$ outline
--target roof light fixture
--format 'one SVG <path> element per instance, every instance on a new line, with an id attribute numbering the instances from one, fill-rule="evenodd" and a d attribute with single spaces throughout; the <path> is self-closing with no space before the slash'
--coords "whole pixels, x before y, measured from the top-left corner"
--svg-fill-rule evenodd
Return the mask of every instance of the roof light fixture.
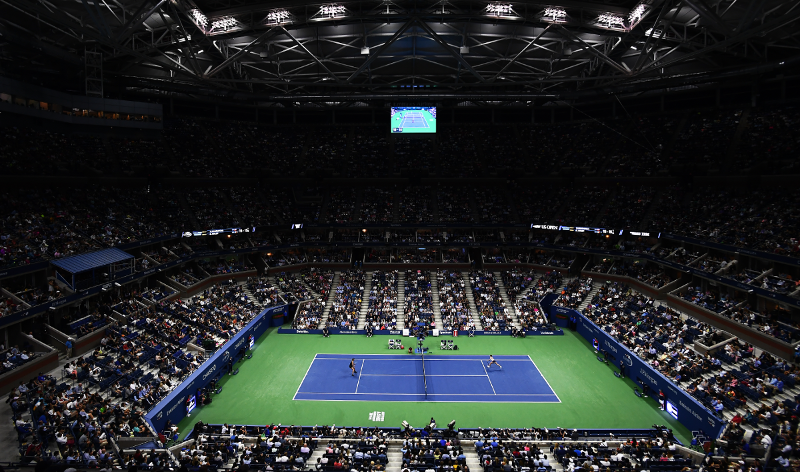
<path id="1" fill-rule="evenodd" d="M 641 20 L 646 12 L 646 7 L 643 3 L 639 3 L 628 15 L 629 24 L 633 27 L 637 22 Z"/>
<path id="2" fill-rule="evenodd" d="M 499 3 L 495 3 L 487 5 L 486 10 L 487 14 L 497 16 L 507 16 L 513 13 L 513 9 L 511 4 Z"/>
<path id="3" fill-rule="evenodd" d="M 598 16 L 597 22 L 601 25 L 607 28 L 624 29 L 624 18 L 610 13 L 606 13 Z"/>
<path id="4" fill-rule="evenodd" d="M 232 17 L 224 17 L 213 21 L 211 29 L 216 30 L 226 31 L 235 27 L 239 24 L 236 19 Z"/>
<path id="5" fill-rule="evenodd" d="M 276 9 L 271 11 L 267 14 L 266 21 L 269 24 L 282 24 L 290 22 L 290 14 L 287 10 L 283 9 Z"/>
<path id="6" fill-rule="evenodd" d="M 324 5 L 320 7 L 319 15 L 331 18 L 345 15 L 346 10 L 344 6 L 336 4 L 330 4 L 328 5 Z"/>
<path id="7" fill-rule="evenodd" d="M 544 12 L 543 19 L 548 20 L 552 22 L 562 22 L 566 20 L 566 12 L 563 8 L 553 7 L 547 7 Z"/>
<path id="8" fill-rule="evenodd" d="M 197 9 L 192 9 L 189 13 L 192 19 L 198 27 L 205 29 L 208 24 L 208 19 L 201 11 Z"/>

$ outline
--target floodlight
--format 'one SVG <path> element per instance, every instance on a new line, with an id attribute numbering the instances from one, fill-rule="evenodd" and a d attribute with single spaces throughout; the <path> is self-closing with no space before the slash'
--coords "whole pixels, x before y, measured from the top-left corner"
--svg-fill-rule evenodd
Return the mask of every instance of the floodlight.
<path id="1" fill-rule="evenodd" d="M 631 27 L 633 27 L 638 21 L 642 19 L 646 11 L 645 4 L 640 3 L 629 13 L 628 18 Z"/>
<path id="2" fill-rule="evenodd" d="M 504 16 L 513 13 L 512 6 L 511 4 L 498 3 L 495 3 L 487 5 L 486 10 L 488 14 L 499 16 Z"/>
<path id="3" fill-rule="evenodd" d="M 609 13 L 605 13 L 598 16 L 597 22 L 602 25 L 608 28 L 613 28 L 624 29 L 624 20 L 622 17 Z"/>
<path id="4" fill-rule="evenodd" d="M 276 9 L 269 12 L 267 16 L 267 23 L 278 24 L 285 23 L 289 22 L 290 14 L 287 10 L 283 9 Z"/>
<path id="5" fill-rule="evenodd" d="M 197 25 L 203 28 L 207 27 L 208 22 L 208 18 L 198 9 L 194 9 L 189 12 L 192 18 Z"/>
<path id="6" fill-rule="evenodd" d="M 232 17 L 223 17 L 212 22 L 211 30 L 223 30 L 223 31 L 231 29 L 237 25 L 238 23 L 236 19 Z"/>
<path id="7" fill-rule="evenodd" d="M 370 54 L 370 50 L 369 47 L 363 47 L 360 52 L 362 56 L 363 55 L 368 55 Z"/>
<path id="8" fill-rule="evenodd" d="M 565 21 L 566 17 L 566 12 L 563 8 L 553 7 L 549 7 L 545 9 L 543 17 L 544 19 L 548 19 L 553 22 L 560 22 Z"/>
<path id="9" fill-rule="evenodd" d="M 344 6 L 336 4 L 332 4 L 328 5 L 324 5 L 320 7 L 319 14 L 323 16 L 329 17 L 333 17 L 340 16 L 344 15 L 346 11 Z"/>

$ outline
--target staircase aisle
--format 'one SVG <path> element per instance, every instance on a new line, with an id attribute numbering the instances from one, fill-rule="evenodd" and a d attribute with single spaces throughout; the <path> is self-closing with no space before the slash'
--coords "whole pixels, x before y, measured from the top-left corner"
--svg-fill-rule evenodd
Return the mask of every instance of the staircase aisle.
<path id="1" fill-rule="evenodd" d="M 387 456 L 388 462 L 386 465 L 386 472 L 401 472 L 402 468 L 402 458 L 401 443 L 393 441 L 388 445 L 386 454 Z"/>
<path id="2" fill-rule="evenodd" d="M 315 470 L 315 466 L 318 458 L 322 458 L 325 454 L 326 448 L 321 442 L 314 451 L 306 462 L 305 470 Z"/>
<path id="3" fill-rule="evenodd" d="M 396 312 L 397 324 L 397 329 L 404 329 L 404 316 L 403 318 L 405 301 L 404 299 L 405 287 L 405 271 L 399 269 L 398 273 L 397 296 Z"/>
<path id="4" fill-rule="evenodd" d="M 304 287 L 317 298 L 320 298 L 321 296 L 322 295 L 318 293 L 312 289 L 310 285 L 308 285 L 305 281 L 301 279 L 300 282 L 303 287 Z"/>
<path id="5" fill-rule="evenodd" d="M 466 272 L 461 274 L 465 284 L 464 290 L 471 313 L 472 318 L 475 325 L 475 330 L 482 330 L 484 329 L 480 319 L 478 310 L 477 310 L 473 294 L 473 292 L 468 273 Z"/>
<path id="6" fill-rule="evenodd" d="M 518 328 L 520 327 L 518 320 L 518 316 L 516 316 L 516 311 L 507 293 L 507 291 L 503 281 L 502 275 L 500 271 L 493 272 L 497 288 L 499 291 L 502 299 L 505 303 L 506 311 L 512 315 L 509 317 L 511 321 L 511 326 Z"/>
<path id="7" fill-rule="evenodd" d="M 601 284 L 597 283 L 593 281 L 593 285 L 592 289 L 587 296 L 581 303 L 578 307 L 577 311 L 582 312 L 584 308 L 586 308 L 590 303 L 595 294 L 599 291 Z"/>
<path id="8" fill-rule="evenodd" d="M 461 444 L 464 454 L 466 458 L 466 465 L 470 471 L 479 471 L 483 470 L 481 465 L 480 458 L 475 450 L 474 441 L 462 441 Z"/>
<path id="9" fill-rule="evenodd" d="M 333 292 L 329 296 L 322 314 L 320 326 L 326 326 L 330 312 L 332 308 L 335 297 L 336 289 L 338 287 L 340 280 L 340 273 L 338 270 L 335 274 L 331 284 L 331 290 Z"/>
<path id="10" fill-rule="evenodd" d="M 438 279 L 436 276 L 436 272 L 432 270 L 431 275 L 431 281 L 432 303 L 435 325 L 438 329 L 442 329 L 442 319 L 441 314 L 439 294 L 438 283 Z"/>
<path id="11" fill-rule="evenodd" d="M 365 329 L 366 316 L 368 312 L 371 295 L 372 279 L 373 271 L 364 271 L 365 277 L 364 290 L 362 296 L 362 300 L 359 315 L 358 322 L 355 329 Z"/>
<path id="12" fill-rule="evenodd" d="M 258 306 L 263 308 L 263 305 L 254 295 L 249 289 L 246 284 L 247 283 L 243 283 L 239 284 L 241 285 L 243 292 L 247 295 L 248 299 Z"/>

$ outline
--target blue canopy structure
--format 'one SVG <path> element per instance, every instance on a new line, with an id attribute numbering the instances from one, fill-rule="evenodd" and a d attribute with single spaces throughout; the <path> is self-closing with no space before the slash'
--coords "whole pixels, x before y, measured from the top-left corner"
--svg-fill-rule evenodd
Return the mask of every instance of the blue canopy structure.
<path id="1" fill-rule="evenodd" d="M 112 248 L 90 253 L 58 259 L 51 262 L 57 269 L 56 273 L 58 278 L 75 290 L 94 285 L 106 281 L 98 277 L 98 272 L 105 277 L 111 276 L 111 274 L 124 275 L 132 271 L 134 259 L 133 255 L 119 249 Z M 119 273 L 124 271 L 125 274 Z"/>

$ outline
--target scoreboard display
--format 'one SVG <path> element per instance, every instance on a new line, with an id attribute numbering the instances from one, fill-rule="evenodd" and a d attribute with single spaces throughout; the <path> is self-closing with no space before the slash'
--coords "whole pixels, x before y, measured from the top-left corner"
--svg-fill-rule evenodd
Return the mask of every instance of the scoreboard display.
<path id="1" fill-rule="evenodd" d="M 394 134 L 436 133 L 436 107 L 391 107 L 391 132 Z"/>

